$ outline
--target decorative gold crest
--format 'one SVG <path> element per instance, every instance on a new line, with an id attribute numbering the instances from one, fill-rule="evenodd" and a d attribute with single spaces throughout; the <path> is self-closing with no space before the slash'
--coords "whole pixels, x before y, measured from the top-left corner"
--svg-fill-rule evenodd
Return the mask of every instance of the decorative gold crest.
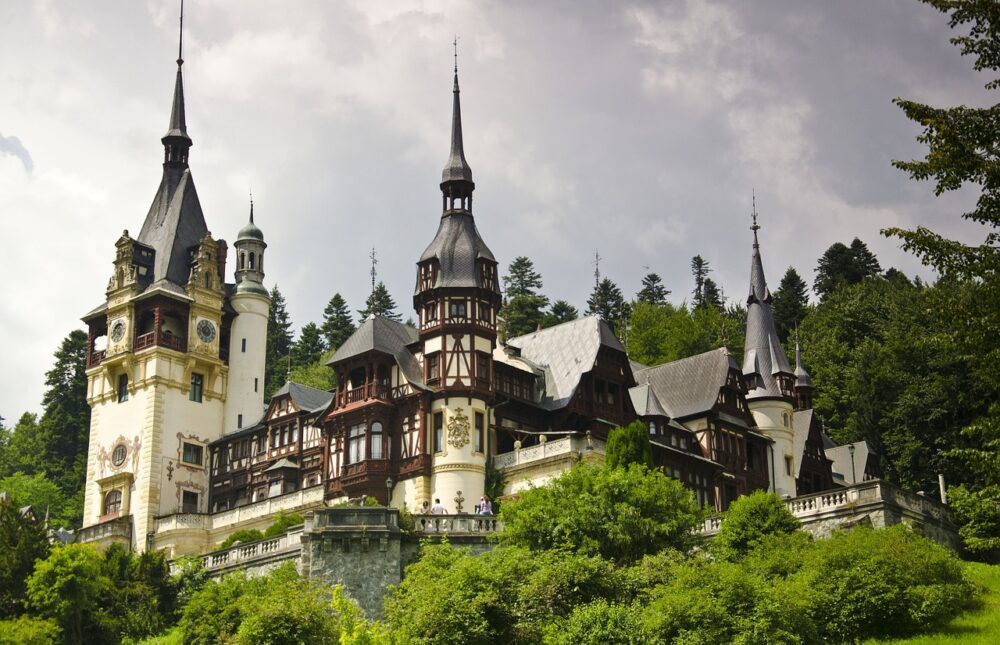
<path id="1" fill-rule="evenodd" d="M 466 445 L 470 442 L 470 426 L 469 419 L 464 413 L 462 408 L 457 408 L 447 424 L 448 432 L 448 443 L 456 448 L 460 448 Z"/>

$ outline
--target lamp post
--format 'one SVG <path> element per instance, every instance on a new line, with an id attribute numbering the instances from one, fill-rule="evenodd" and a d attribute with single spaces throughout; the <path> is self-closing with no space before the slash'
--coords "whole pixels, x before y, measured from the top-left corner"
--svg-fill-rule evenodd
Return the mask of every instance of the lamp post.
<path id="1" fill-rule="evenodd" d="M 855 446 L 853 443 L 848 445 L 848 450 L 850 455 L 852 468 L 852 484 L 856 484 L 856 477 L 855 454 Z"/>
<path id="2" fill-rule="evenodd" d="M 393 485 L 393 481 L 391 477 L 387 477 L 386 481 L 387 497 L 386 506 L 388 509 L 391 505 L 391 497 Z"/>

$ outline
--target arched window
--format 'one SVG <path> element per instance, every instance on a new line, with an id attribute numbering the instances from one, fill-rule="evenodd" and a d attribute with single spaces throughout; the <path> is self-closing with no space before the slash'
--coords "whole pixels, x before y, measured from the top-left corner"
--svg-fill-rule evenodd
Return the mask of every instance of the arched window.
<path id="1" fill-rule="evenodd" d="M 240 253 L 239 266 L 240 269 L 244 269 L 246 265 L 246 254 L 244 253 Z"/>
<path id="2" fill-rule="evenodd" d="M 103 515 L 117 514 L 120 512 L 122 495 L 121 491 L 116 489 L 106 492 L 104 499 L 104 510 Z"/>
<path id="3" fill-rule="evenodd" d="M 381 422 L 376 421 L 372 423 L 371 430 L 371 440 L 370 459 L 383 459 L 383 447 L 382 443 L 383 439 L 383 427 Z"/>
<path id="4" fill-rule="evenodd" d="M 249 269 L 253 270 L 255 267 L 255 253 L 251 252 L 249 256 Z"/>

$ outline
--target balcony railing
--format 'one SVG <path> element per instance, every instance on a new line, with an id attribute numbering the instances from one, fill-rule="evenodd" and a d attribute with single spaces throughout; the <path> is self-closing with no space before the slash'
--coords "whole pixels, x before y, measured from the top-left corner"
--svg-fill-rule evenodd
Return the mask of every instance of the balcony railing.
<path id="1" fill-rule="evenodd" d="M 574 453 L 581 456 L 589 452 L 595 452 L 602 455 L 605 451 L 604 441 L 587 436 L 570 436 L 550 441 L 541 441 L 537 444 L 526 448 L 515 447 L 515 451 L 494 455 L 493 460 L 493 465 L 496 469 L 501 470 L 557 456 L 568 456 Z"/>
<path id="2" fill-rule="evenodd" d="M 951 524 L 946 507 L 934 499 L 914 494 L 887 482 L 879 480 L 873 480 L 843 488 L 792 498 L 785 501 L 786 506 L 792 514 L 804 524 L 827 519 L 841 515 L 850 515 L 864 507 L 877 506 L 881 504 L 891 504 L 917 515 L 930 519 L 942 524 Z M 713 516 L 706 519 L 702 527 L 695 532 L 701 535 L 710 536 L 718 532 L 724 516 Z"/>
<path id="3" fill-rule="evenodd" d="M 92 350 L 88 357 L 88 367 L 93 367 L 99 365 L 106 357 L 106 350 Z"/>
<path id="4" fill-rule="evenodd" d="M 165 333 L 157 335 L 155 331 L 135 336 L 134 350 L 137 351 L 154 346 L 159 346 L 183 352 L 187 349 L 186 337 Z"/>
<path id="5" fill-rule="evenodd" d="M 253 542 L 239 544 L 230 548 L 207 554 L 202 558 L 206 570 L 211 571 L 239 565 L 244 566 L 250 565 L 257 561 L 280 557 L 283 553 L 292 556 L 298 554 L 301 548 L 301 537 L 303 530 L 301 526 L 279 536 Z"/>
<path id="6" fill-rule="evenodd" d="M 359 402 L 373 399 L 386 400 L 390 400 L 393 395 L 393 391 L 388 385 L 379 383 L 367 383 L 358 387 L 341 392 L 337 394 L 338 400 L 337 407 L 341 407 Z"/>
<path id="7" fill-rule="evenodd" d="M 132 528 L 131 516 L 121 516 L 103 522 L 82 528 L 77 533 L 77 542 L 84 543 L 98 541 L 111 540 L 131 542 Z"/>
<path id="8" fill-rule="evenodd" d="M 460 535 L 483 535 L 495 533 L 503 529 L 503 525 L 495 516 L 477 515 L 463 515 L 415 515 L 415 530 L 421 534 L 437 535 L 441 534 Z"/>

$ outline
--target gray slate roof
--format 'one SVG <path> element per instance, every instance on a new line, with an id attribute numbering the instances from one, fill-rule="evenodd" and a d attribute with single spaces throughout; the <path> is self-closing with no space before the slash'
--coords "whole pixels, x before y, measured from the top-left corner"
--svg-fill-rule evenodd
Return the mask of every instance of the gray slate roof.
<path id="1" fill-rule="evenodd" d="M 739 369 L 727 348 L 720 348 L 694 356 L 638 371 L 634 374 L 638 383 L 650 386 L 658 401 L 672 418 L 684 418 L 704 413 L 712 409 L 716 402 L 719 389 L 726 385 L 730 368 Z"/>
<path id="2" fill-rule="evenodd" d="M 814 414 L 812 409 L 798 410 L 793 412 L 793 468 L 794 476 L 798 479 L 800 472 L 805 448 Z"/>
<path id="3" fill-rule="evenodd" d="M 413 353 L 407 347 L 419 340 L 417 330 L 410 326 L 382 316 L 373 316 L 365 320 L 361 325 L 337 350 L 326 364 L 331 366 L 371 351 L 376 351 L 393 356 L 408 382 L 416 387 L 426 389 L 422 376 L 422 370 Z"/>
<path id="4" fill-rule="evenodd" d="M 282 388 L 281 388 L 272 395 L 272 400 L 277 397 L 289 394 L 296 406 L 303 410 L 314 412 L 326 408 L 332 399 L 332 393 L 291 381 L 287 381 Z"/>
<path id="5" fill-rule="evenodd" d="M 812 387 L 811 375 L 809 373 L 802 364 L 801 353 L 801 349 L 798 341 L 796 341 L 795 358 L 796 364 L 794 373 L 796 377 L 796 387 Z"/>
<path id="6" fill-rule="evenodd" d="M 545 370 L 545 389 L 540 405 L 551 410 L 565 407 L 574 394 L 583 374 L 593 369 L 600 348 L 604 346 L 625 353 L 624 347 L 605 322 L 597 316 L 586 316 L 579 319 L 508 340 L 507 344 L 520 350 L 521 355 Z"/>
<path id="7" fill-rule="evenodd" d="M 855 482 L 863 482 L 865 467 L 870 454 L 875 454 L 866 441 L 862 441 L 826 449 L 824 455 L 833 462 L 832 470 L 842 476 L 846 484 L 850 485 Z M 852 444 L 855 448 L 854 461 L 855 475 L 852 479 L 851 470 L 852 464 L 849 447 Z"/>
<path id="8" fill-rule="evenodd" d="M 460 93 L 457 72 L 456 68 L 453 90 L 453 114 L 451 148 L 449 158 L 442 173 L 442 184 L 453 181 L 463 181 L 472 183 L 472 171 L 465 158 L 462 131 L 460 103 Z"/>
<path id="9" fill-rule="evenodd" d="M 659 401 L 654 392 L 648 383 L 644 383 L 629 389 L 629 395 L 632 401 L 633 407 L 637 415 L 641 417 L 650 416 L 659 416 L 670 417 L 669 413 Z"/>
<path id="10" fill-rule="evenodd" d="M 772 297 L 766 283 L 755 230 L 755 237 L 751 267 L 750 291 L 747 302 L 747 322 L 743 372 L 748 378 L 750 390 L 747 395 L 747 399 L 784 396 L 775 377 L 779 372 L 790 375 L 793 373 L 778 337 L 771 308 Z"/>
<path id="11" fill-rule="evenodd" d="M 190 276 L 189 259 L 189 249 L 198 244 L 208 231 L 194 184 L 189 168 L 166 167 L 158 189 L 137 239 L 141 243 L 151 247 L 155 252 L 153 281 L 165 279 L 178 285 L 186 285 Z"/>
<path id="12" fill-rule="evenodd" d="M 484 259 L 495 262 L 494 256 L 480 235 L 477 228 L 472 214 L 466 211 L 448 211 L 441 218 L 438 230 L 433 240 L 420 257 L 420 263 L 436 257 L 439 264 L 439 269 L 434 287 L 481 287 L 481 277 L 477 265 L 477 260 Z"/>

